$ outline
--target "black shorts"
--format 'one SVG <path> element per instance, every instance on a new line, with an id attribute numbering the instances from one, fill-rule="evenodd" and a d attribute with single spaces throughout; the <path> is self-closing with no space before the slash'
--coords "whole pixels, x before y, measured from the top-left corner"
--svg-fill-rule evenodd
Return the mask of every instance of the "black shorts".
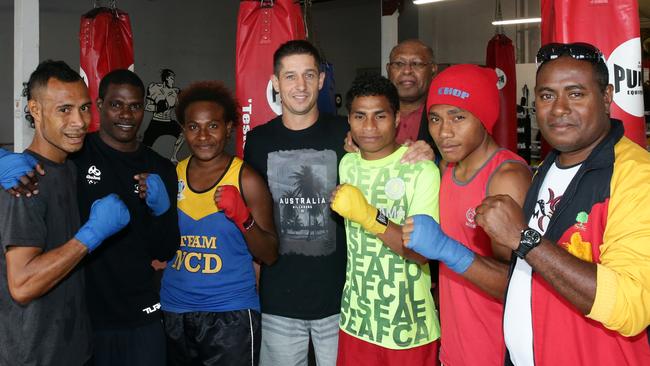
<path id="1" fill-rule="evenodd" d="M 195 365 L 254 366 L 258 365 L 261 333 L 260 321 L 261 315 L 258 311 L 246 309 L 226 312 L 195 312 L 183 313 L 163 312 L 165 329 L 167 340 L 167 355 L 168 365 Z"/>

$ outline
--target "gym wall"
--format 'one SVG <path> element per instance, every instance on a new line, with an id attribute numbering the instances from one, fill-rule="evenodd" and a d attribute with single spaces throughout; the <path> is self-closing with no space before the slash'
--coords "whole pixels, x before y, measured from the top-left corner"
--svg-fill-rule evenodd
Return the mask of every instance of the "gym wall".
<path id="1" fill-rule="evenodd" d="M 169 68 L 176 72 L 175 86 L 182 88 L 193 81 L 208 79 L 222 79 L 228 87 L 234 88 L 236 22 L 239 0 L 199 0 L 187 1 L 165 0 L 117 0 L 117 6 L 128 12 L 131 18 L 134 39 L 135 70 L 147 86 L 150 82 L 160 82 L 160 69 Z M 312 4 L 312 29 L 325 56 L 335 65 L 336 92 L 344 94 L 356 74 L 357 69 L 378 67 L 380 62 L 380 0 L 334 0 Z M 91 9 L 92 2 L 87 0 L 40 0 L 40 59 L 62 59 L 78 70 L 79 64 L 79 43 L 78 39 L 80 16 Z M 13 0 L 2 0 L 0 4 L 0 72 L 7 77 L 0 78 L 0 143 L 13 142 Z M 147 111 L 140 132 L 144 132 L 152 116 Z M 164 155 L 171 146 L 163 146 L 161 151 Z"/>

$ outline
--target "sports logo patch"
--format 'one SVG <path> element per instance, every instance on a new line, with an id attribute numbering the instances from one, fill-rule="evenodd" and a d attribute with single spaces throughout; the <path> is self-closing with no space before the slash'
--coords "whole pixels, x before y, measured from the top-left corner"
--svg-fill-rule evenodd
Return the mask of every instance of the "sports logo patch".
<path id="1" fill-rule="evenodd" d="M 401 199 L 404 195 L 406 190 L 405 183 L 400 177 L 396 177 L 390 179 L 386 182 L 384 190 L 387 197 L 392 200 L 397 200 Z"/>
<path id="2" fill-rule="evenodd" d="M 101 181 L 101 172 L 95 165 L 91 165 L 88 170 L 86 177 L 88 184 L 94 185 Z"/>
<path id="3" fill-rule="evenodd" d="M 476 226 L 475 218 L 476 214 L 475 207 L 470 207 L 466 212 L 466 220 L 465 225 L 469 227 L 474 229 L 477 225 Z"/>
<path id="4" fill-rule="evenodd" d="M 586 230 L 585 224 L 589 223 L 588 222 L 588 216 L 587 212 L 583 211 L 582 211 L 577 214 L 576 219 L 576 223 L 574 226 L 578 229 L 583 231 Z"/>

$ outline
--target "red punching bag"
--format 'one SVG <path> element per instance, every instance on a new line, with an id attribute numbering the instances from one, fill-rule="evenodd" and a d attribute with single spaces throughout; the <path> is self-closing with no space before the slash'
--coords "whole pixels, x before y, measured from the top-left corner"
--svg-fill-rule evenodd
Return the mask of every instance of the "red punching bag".
<path id="1" fill-rule="evenodd" d="M 497 85 L 499 89 L 500 105 L 500 112 L 498 120 L 494 128 L 492 135 L 494 139 L 499 145 L 517 153 L 517 112 L 516 89 L 516 76 L 514 47 L 511 40 L 503 34 L 496 34 L 488 43 L 486 55 L 486 65 L 495 69 L 498 79 Z"/>
<path id="2" fill-rule="evenodd" d="M 273 73 L 273 54 L 280 45 L 290 40 L 305 38 L 305 32 L 300 5 L 292 0 L 241 0 L 239 10 L 237 28 L 236 51 L 236 95 L 241 106 L 242 122 L 236 133 L 236 152 L 238 156 L 242 156 L 247 132 L 256 126 L 265 123 L 281 113 L 281 106 L 279 96 L 275 94 L 269 78 Z"/>
<path id="3" fill-rule="evenodd" d="M 121 9 L 101 7 L 90 11 L 81 17 L 80 36 L 80 71 L 81 75 L 87 83 L 91 99 L 94 103 L 98 95 L 98 89 L 100 81 L 106 74 L 115 69 L 128 69 L 133 70 L 134 64 L 133 41 L 129 15 Z M 96 108 L 92 108 L 92 120 L 89 130 L 96 131 L 99 127 L 99 116 Z"/>
<path id="4" fill-rule="evenodd" d="M 611 116 L 623 121 L 626 137 L 646 148 L 642 79 L 640 30 L 637 0 L 598 1 L 590 0 L 542 0 L 542 44 L 557 42 L 563 43 L 586 42 L 594 45 L 602 51 L 607 61 L 609 72 L 609 81 L 614 87 L 613 102 L 611 106 Z"/>

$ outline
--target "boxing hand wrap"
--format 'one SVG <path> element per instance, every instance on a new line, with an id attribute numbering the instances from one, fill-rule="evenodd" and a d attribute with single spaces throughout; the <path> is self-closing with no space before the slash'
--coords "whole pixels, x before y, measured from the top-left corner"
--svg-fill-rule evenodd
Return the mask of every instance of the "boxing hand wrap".
<path id="1" fill-rule="evenodd" d="M 376 235 L 382 234 L 386 231 L 388 224 L 388 219 L 376 208 L 369 204 L 359 189 L 349 184 L 343 184 L 338 190 L 331 204 L 331 208 L 340 215 L 345 218 L 358 223 L 366 230 Z"/>
<path id="2" fill-rule="evenodd" d="M 227 218 L 234 222 L 243 233 L 252 228 L 254 221 L 249 209 L 244 202 L 242 197 L 236 187 L 231 185 L 225 185 L 221 187 L 219 199 L 216 203 L 218 208 L 222 210 Z"/>
<path id="3" fill-rule="evenodd" d="M 464 273 L 474 261 L 475 255 L 472 251 L 459 242 L 447 236 L 440 228 L 439 224 L 431 217 L 427 215 L 416 215 L 412 217 L 413 219 L 414 229 L 410 236 L 410 240 L 406 247 L 416 252 L 429 259 L 439 260 L 443 262 L 453 271 L 460 274 Z"/>
<path id="4" fill-rule="evenodd" d="M 37 164 L 37 160 L 32 155 L 24 153 L 13 153 L 3 150 L 4 152 L 0 157 L 0 184 L 6 191 L 18 185 L 21 177 L 34 170 Z"/>
<path id="5" fill-rule="evenodd" d="M 115 194 L 110 194 L 97 200 L 92 204 L 88 221 L 82 226 L 75 236 L 75 238 L 88 248 L 89 253 L 99 246 L 104 240 L 122 229 L 129 223 L 130 219 L 129 211 L 123 201 Z"/>
<path id="6" fill-rule="evenodd" d="M 152 211 L 155 216 L 160 216 L 168 210 L 170 206 L 170 201 L 164 184 L 160 176 L 156 174 L 149 174 L 145 181 L 147 188 L 145 202 Z"/>

